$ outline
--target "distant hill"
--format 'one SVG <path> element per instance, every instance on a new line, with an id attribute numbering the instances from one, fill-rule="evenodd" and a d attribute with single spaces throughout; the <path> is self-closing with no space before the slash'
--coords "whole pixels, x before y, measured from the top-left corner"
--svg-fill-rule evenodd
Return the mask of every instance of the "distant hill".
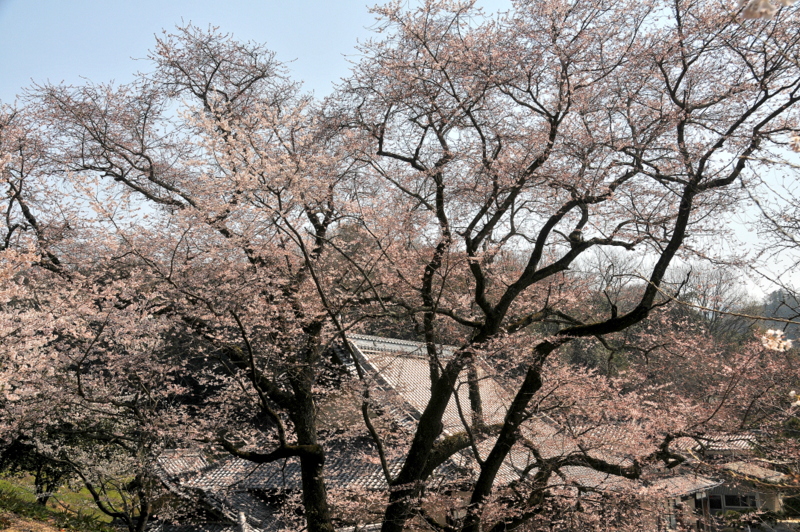
<path id="1" fill-rule="evenodd" d="M 792 294 L 784 290 L 777 290 L 768 295 L 765 300 L 762 315 L 769 317 L 773 317 L 786 319 L 800 321 L 800 301 L 795 294 Z M 763 326 L 769 329 L 776 329 L 783 330 L 788 338 L 796 339 L 800 337 L 800 326 L 776 321 L 767 320 L 763 322 Z"/>

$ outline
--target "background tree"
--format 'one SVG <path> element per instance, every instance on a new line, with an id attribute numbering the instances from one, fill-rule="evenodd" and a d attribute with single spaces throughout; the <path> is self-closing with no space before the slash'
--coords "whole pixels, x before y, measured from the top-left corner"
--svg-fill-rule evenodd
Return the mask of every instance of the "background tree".
<path id="1" fill-rule="evenodd" d="M 53 459 L 46 454 L 38 451 L 35 446 L 20 440 L 16 440 L 5 445 L 0 456 L 0 470 L 14 474 L 32 474 L 34 482 L 34 494 L 38 505 L 45 506 L 56 491 L 70 479 L 71 470 L 68 465 Z"/>

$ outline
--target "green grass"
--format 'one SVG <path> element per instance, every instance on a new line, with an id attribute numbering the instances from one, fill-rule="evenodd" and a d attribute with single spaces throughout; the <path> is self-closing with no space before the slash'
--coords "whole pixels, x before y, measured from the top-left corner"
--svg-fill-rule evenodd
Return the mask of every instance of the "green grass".
<path id="1" fill-rule="evenodd" d="M 18 516 L 46 522 L 55 527 L 71 530 L 91 532 L 114 532 L 109 524 L 111 519 L 97 509 L 90 495 L 87 490 L 74 491 L 67 488 L 61 488 L 48 502 L 47 508 L 36 504 L 31 477 L 3 476 L 0 480 L 0 512 L 12 512 Z M 0 519 L 0 528 L 6 528 L 9 524 L 8 519 Z"/>

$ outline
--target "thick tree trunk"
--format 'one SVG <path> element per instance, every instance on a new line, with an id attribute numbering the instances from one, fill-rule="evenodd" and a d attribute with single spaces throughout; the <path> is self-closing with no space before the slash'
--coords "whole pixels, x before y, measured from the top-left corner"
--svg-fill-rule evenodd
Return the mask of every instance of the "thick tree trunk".
<path id="1" fill-rule="evenodd" d="M 535 350 L 536 354 L 535 362 L 529 367 L 525 379 L 513 401 L 506 415 L 502 429 L 494 446 L 481 468 L 481 472 L 474 487 L 470 503 L 470 507 L 473 511 L 468 512 L 463 530 L 467 532 L 481 532 L 482 514 L 480 509 L 488 498 L 491 493 L 493 485 L 500 467 L 516 441 L 519 428 L 526 416 L 526 411 L 532 397 L 542 387 L 541 369 L 548 355 L 557 348 L 558 344 L 545 342 L 538 345 Z"/>
<path id="2" fill-rule="evenodd" d="M 393 483 L 388 505 L 384 517 L 382 532 L 401 532 L 412 508 L 414 499 L 420 494 L 421 481 L 425 480 L 426 465 L 435 442 L 442 432 L 442 417 L 452 394 L 456 380 L 466 361 L 467 354 L 459 353 L 447 366 L 437 381 L 431 388 L 431 398 L 419 421 L 418 428 L 403 467 Z"/>
<path id="3" fill-rule="evenodd" d="M 297 441 L 300 446 L 307 446 L 316 451 L 300 454 L 303 501 L 306 514 L 307 527 L 309 532 L 334 532 L 328 500 L 323 468 L 325 459 L 324 451 L 317 438 L 316 414 L 316 408 L 312 394 L 313 376 L 307 369 L 294 379 L 290 379 L 296 401 L 296 406 L 291 416 L 294 423 L 297 436 Z M 312 347 L 307 354 L 308 361 L 312 362 L 316 355 L 316 351 Z"/>
<path id="4" fill-rule="evenodd" d="M 301 470 L 303 494 L 303 503 L 305 508 L 308 532 L 333 532 L 334 530 L 331 520 L 330 510 L 327 501 L 327 495 L 323 472 L 324 460 L 324 455 L 321 448 L 318 455 L 305 455 L 301 457 Z"/>

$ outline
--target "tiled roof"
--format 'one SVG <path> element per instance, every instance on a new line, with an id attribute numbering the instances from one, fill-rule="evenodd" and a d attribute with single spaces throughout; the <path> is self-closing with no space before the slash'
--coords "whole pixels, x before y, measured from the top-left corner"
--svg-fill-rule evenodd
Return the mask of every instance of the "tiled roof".
<path id="1" fill-rule="evenodd" d="M 235 524 L 225 523 L 203 522 L 205 523 L 183 524 L 176 525 L 164 523 L 155 523 L 147 528 L 149 532 L 239 532 Z"/>
<path id="2" fill-rule="evenodd" d="M 337 528 L 335 532 L 379 532 L 382 528 L 382 523 L 375 523 L 371 524 L 363 525 L 356 527 L 353 526 L 349 527 Z"/>
<path id="3" fill-rule="evenodd" d="M 614 491 L 630 486 L 631 481 L 625 478 L 598 471 L 587 467 L 573 466 L 561 468 L 567 483 L 585 488 L 591 488 L 599 491 L 608 490 Z"/>
<path id="4" fill-rule="evenodd" d="M 705 435 L 694 438 L 688 437 L 679 438 L 672 442 L 672 447 L 678 451 L 693 451 L 698 452 L 702 451 L 714 453 L 749 452 L 753 451 L 757 439 L 751 434 L 736 435 L 724 434 L 715 434 L 713 435 Z"/>
<path id="5" fill-rule="evenodd" d="M 723 469 L 747 477 L 771 484 L 779 484 L 788 481 L 790 477 L 782 473 L 762 467 L 750 462 L 739 461 L 722 465 Z"/>
<path id="6" fill-rule="evenodd" d="M 248 527 L 253 529 L 257 532 L 261 530 L 276 530 L 283 524 L 275 508 L 270 506 L 250 491 L 232 489 L 230 490 L 211 490 L 204 493 L 210 504 L 217 508 L 228 518 L 235 522 L 239 519 L 240 514 L 244 514 Z"/>
<path id="7" fill-rule="evenodd" d="M 387 338 L 375 336 L 354 334 L 350 334 L 346 337 L 361 350 L 371 350 L 381 352 L 401 354 L 403 353 L 418 356 L 426 356 L 426 351 L 425 344 L 418 342 Z M 451 358 L 457 348 L 439 343 L 438 348 L 443 359 Z"/>
<path id="8" fill-rule="evenodd" d="M 533 457 L 530 452 L 523 448 L 515 446 L 501 465 L 496 477 L 498 483 L 506 485 L 521 478 L 526 473 L 526 469 L 533 463 Z M 468 448 L 454 455 L 451 459 L 454 466 L 459 470 L 465 472 L 467 476 L 475 480 L 478 475 L 480 470 L 474 458 L 474 453 L 472 449 Z M 486 458 L 491 450 L 494 440 L 486 440 L 477 444 L 481 458 Z M 530 470 L 528 473 L 533 474 Z"/>
<path id="9" fill-rule="evenodd" d="M 417 418 L 425 408 L 430 398 L 430 373 L 427 355 L 424 344 L 369 336 L 352 335 L 348 338 L 357 350 L 361 364 L 376 374 L 383 384 L 397 393 Z M 568 455 L 579 452 L 578 440 L 542 415 L 528 421 L 523 427 L 523 436 L 534 446 L 545 459 Z M 477 368 L 485 423 L 490 424 L 502 423 L 512 396 L 490 374 L 487 367 L 480 364 Z M 519 479 L 521 474 L 535 461 L 532 453 L 521 444 L 516 444 L 498 472 L 497 481 L 501 484 L 508 484 Z M 615 443 L 619 448 L 626 431 L 609 428 L 602 434 L 605 438 L 605 445 L 598 446 L 597 441 L 588 446 L 591 456 L 621 465 L 631 465 L 631 461 L 623 455 L 614 455 Z M 609 476 L 584 467 L 564 467 L 573 477 L 568 481 L 583 486 L 597 488 L 610 485 Z M 454 396 L 448 404 L 443 419 L 445 433 L 464 432 L 464 426 Z M 458 394 L 461 410 L 469 423 L 470 417 L 470 407 L 466 375 L 459 377 Z M 476 474 L 479 469 L 471 456 L 473 450 L 466 450 L 453 460 L 458 466 L 472 469 Z M 478 452 L 486 459 L 495 441 L 490 438 L 478 444 Z M 446 359 L 452 356 L 456 348 L 440 345 L 441 356 Z M 600 435 L 597 429 L 592 434 L 595 441 Z"/>
<path id="10" fill-rule="evenodd" d="M 373 371 L 388 386 L 398 393 L 418 417 L 426 407 L 430 399 L 430 369 L 424 344 L 398 340 L 390 340 L 371 336 L 353 335 L 348 337 L 361 356 L 360 362 Z M 495 424 L 503 421 L 511 396 L 498 382 L 489 375 L 487 368 L 480 364 L 477 368 L 484 420 L 488 424 Z M 459 413 L 457 400 L 467 422 L 471 422 L 471 410 L 466 376 L 461 376 L 457 385 L 457 391 L 448 404 L 442 420 L 446 433 L 464 432 L 464 424 Z M 448 346 L 440 346 L 443 360 L 452 356 L 455 348 Z"/>
<path id="11" fill-rule="evenodd" d="M 194 450 L 178 449 L 164 451 L 157 460 L 157 464 L 164 473 L 170 478 L 175 479 L 188 474 L 195 473 L 209 466 L 209 464 L 203 454 Z"/>
<path id="12" fill-rule="evenodd" d="M 234 521 L 240 512 L 246 513 L 248 524 L 258 529 L 275 528 L 277 521 L 269 505 L 253 493 L 280 489 L 299 490 L 301 483 L 299 460 L 294 458 L 261 465 L 231 457 L 210 464 L 198 453 L 171 451 L 159 459 L 159 467 L 185 489 L 201 491 L 208 502 Z M 424 344 L 362 335 L 350 335 L 349 339 L 359 362 L 378 384 L 382 392 L 395 399 L 384 410 L 390 417 L 411 430 L 430 399 L 430 370 Z M 522 435 L 546 459 L 582 452 L 579 444 L 593 456 L 620 465 L 632 465 L 624 450 L 631 445 L 629 429 L 615 426 L 593 427 L 570 431 L 541 416 L 530 419 L 522 428 Z M 327 449 L 324 472 L 327 486 L 329 490 L 387 490 L 387 485 L 380 464 L 371 445 L 362 443 L 334 446 Z M 478 373 L 485 423 L 502 424 L 512 395 L 492 377 L 488 367 L 478 364 Z M 561 469 L 562 476 L 553 475 L 550 483 L 602 490 L 617 490 L 634 482 L 623 478 L 599 472 L 587 467 L 569 466 Z M 534 471 L 529 467 L 535 462 L 533 453 L 521 443 L 514 446 L 498 472 L 497 483 L 507 485 Z M 696 475 L 678 475 L 657 480 L 650 487 L 671 496 L 687 495 L 716 486 L 719 482 Z M 455 397 L 451 398 L 443 417 L 444 432 L 451 434 L 464 432 L 464 425 L 457 404 L 461 404 L 461 412 L 470 423 L 470 407 L 466 376 L 461 376 Z M 479 469 L 469 448 L 454 456 L 437 470 L 439 477 L 457 482 L 465 476 L 476 478 Z M 719 448 L 750 449 L 751 443 L 747 438 L 719 440 Z M 494 444 L 494 439 L 490 438 L 477 444 L 479 454 L 485 459 Z M 353 364 L 346 349 L 340 345 L 336 355 L 346 364 Z M 452 357 L 455 348 L 440 345 L 443 362 Z M 399 472 L 403 462 L 399 458 L 389 463 L 393 474 Z M 229 532 L 223 529 L 197 532 Z"/>
<path id="13" fill-rule="evenodd" d="M 657 493 L 672 497 L 687 496 L 695 493 L 709 490 L 722 484 L 722 482 L 699 475 L 693 474 L 684 474 L 663 478 L 653 482 L 649 487 Z"/>
<path id="14" fill-rule="evenodd" d="M 186 481 L 183 486 L 204 490 L 219 490 L 231 488 L 245 490 L 250 489 L 265 490 L 286 488 L 299 489 L 301 482 L 301 474 L 299 460 L 295 458 L 286 459 L 266 464 L 257 464 L 241 459 L 231 457 L 218 462 Z M 384 489 L 388 487 L 380 465 L 374 458 L 365 453 L 361 454 L 333 449 L 326 455 L 325 470 L 326 483 L 329 489 Z M 403 463 L 396 461 L 389 466 L 395 474 Z"/>

